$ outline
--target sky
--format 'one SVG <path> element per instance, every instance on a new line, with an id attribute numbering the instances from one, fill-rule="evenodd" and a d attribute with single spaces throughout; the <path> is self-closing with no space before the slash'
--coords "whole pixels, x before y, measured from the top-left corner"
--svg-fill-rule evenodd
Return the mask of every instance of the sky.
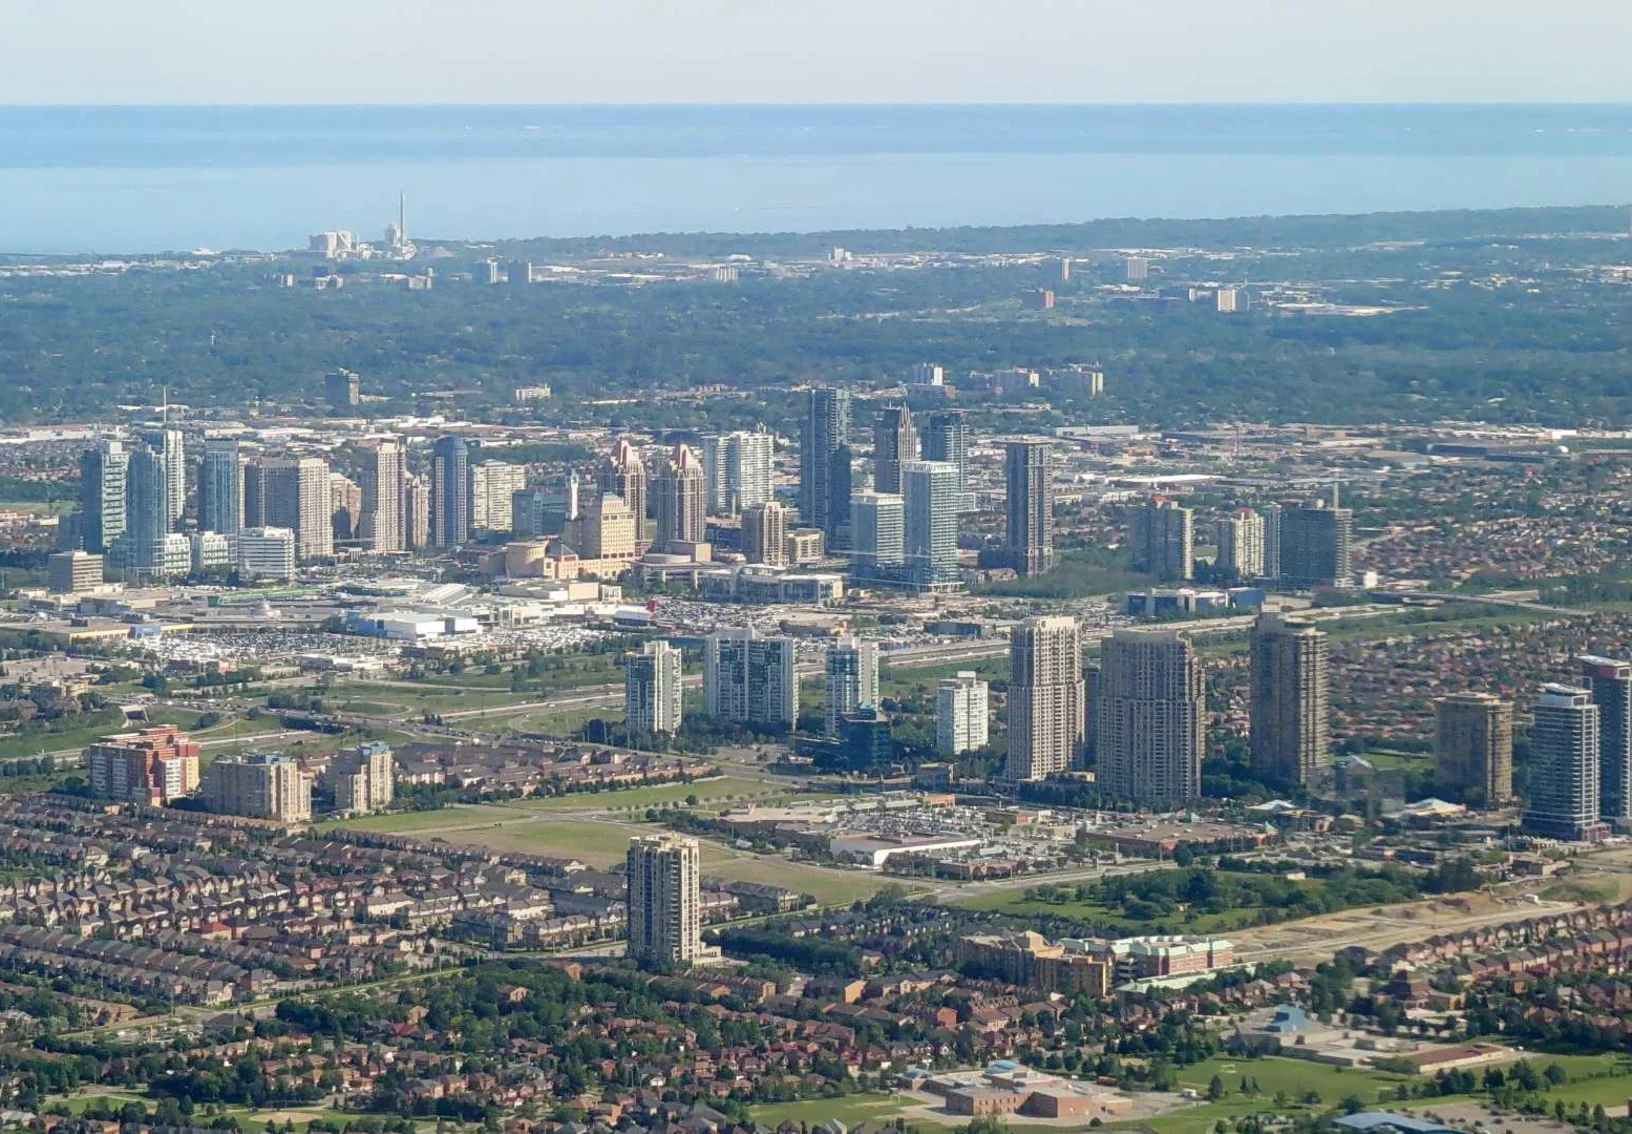
<path id="1" fill-rule="evenodd" d="M 1632 69 L 1623 64 L 1632 6 L 1621 0 L 1139 0 L 293 0 L 0 0 L 0 104 L 433 104 L 1360 102 L 1632 102 Z"/>

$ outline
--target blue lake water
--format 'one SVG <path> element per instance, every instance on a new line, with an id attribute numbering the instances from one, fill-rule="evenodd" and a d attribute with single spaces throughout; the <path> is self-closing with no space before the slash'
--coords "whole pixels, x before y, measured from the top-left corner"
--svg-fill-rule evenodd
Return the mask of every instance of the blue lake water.
<path id="1" fill-rule="evenodd" d="M 786 231 L 1068 222 L 1111 217 L 1185 217 L 1614 203 L 1632 199 L 1632 106 L 1389 107 L 1296 107 L 50 108 L 0 108 L 0 251 L 153 251 L 166 249 L 295 247 L 320 228 L 349 228 L 375 238 L 395 213 L 397 191 L 407 192 L 410 233 L 419 238 L 562 236 L 668 231 Z"/>

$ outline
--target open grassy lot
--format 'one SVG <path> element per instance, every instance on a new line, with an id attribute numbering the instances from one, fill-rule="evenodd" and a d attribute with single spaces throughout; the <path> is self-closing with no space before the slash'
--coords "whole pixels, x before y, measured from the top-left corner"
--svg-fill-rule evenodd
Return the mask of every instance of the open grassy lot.
<path id="1" fill-rule="evenodd" d="M 734 776 L 726 776 L 693 782 L 579 793 L 540 799 L 519 800 L 510 805 L 530 811 L 566 812 L 604 812 L 682 804 L 688 797 L 695 796 L 701 805 L 714 805 L 716 809 L 750 796 L 787 796 L 789 791 L 777 784 Z"/>
<path id="2" fill-rule="evenodd" d="M 863 1122 L 877 1123 L 891 1119 L 902 1112 L 904 1105 L 900 1099 L 878 1094 L 859 1094 L 838 1099 L 813 1099 L 787 1103 L 762 1104 L 750 1108 L 750 1115 L 755 1122 L 774 1128 L 786 1121 L 815 1127 L 833 1118 L 851 1127 Z"/>
<path id="3" fill-rule="evenodd" d="M 124 715 L 119 709 L 109 709 L 64 719 L 69 726 L 55 731 L 25 730 L 17 733 L 0 736 L 0 759 L 7 759 L 34 756 L 46 752 L 85 747 L 98 737 L 124 728 Z"/>
<path id="4" fill-rule="evenodd" d="M 506 808 L 485 805 L 469 806 L 460 805 L 432 811 L 404 812 L 349 819 L 320 825 L 319 830 L 339 828 L 357 829 L 396 834 L 415 835 L 433 833 L 439 829 L 450 829 L 502 822 L 515 822 L 518 817 L 515 811 Z"/>
<path id="5" fill-rule="evenodd" d="M 434 833 L 451 843 L 475 845 L 497 851 L 575 858 L 591 866 L 603 869 L 623 860 L 633 835 L 658 831 L 656 827 L 606 821 L 566 820 L 544 815 L 519 815 L 511 810 L 505 822 Z"/>

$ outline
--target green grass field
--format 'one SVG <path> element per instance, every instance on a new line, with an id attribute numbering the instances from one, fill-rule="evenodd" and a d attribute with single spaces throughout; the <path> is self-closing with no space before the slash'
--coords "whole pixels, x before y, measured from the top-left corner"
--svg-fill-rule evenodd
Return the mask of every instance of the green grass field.
<path id="1" fill-rule="evenodd" d="M 125 726 L 123 713 L 116 709 L 108 709 L 79 717 L 67 718 L 72 727 L 54 731 L 25 731 L 0 737 L 0 759 L 6 759 L 36 756 L 41 753 L 84 747 L 100 736 L 123 730 Z"/>
<path id="2" fill-rule="evenodd" d="M 554 797 L 516 801 L 511 806 L 533 811 L 598 813 L 679 804 L 695 794 L 700 804 L 724 805 L 748 796 L 788 795 L 786 789 L 778 785 L 735 776 L 727 776 L 693 782 L 576 793 Z"/>
<path id="3" fill-rule="evenodd" d="M 480 846 L 494 851 L 546 855 L 577 859 L 592 867 L 605 868 L 623 860 L 631 838 L 638 834 L 655 832 L 659 828 L 606 821 L 566 820 L 540 815 L 520 815 L 508 810 L 508 820 L 496 824 L 434 833 L 452 843 Z"/>
<path id="4" fill-rule="evenodd" d="M 517 820 L 517 814 L 511 809 L 487 805 L 468 806 L 460 805 L 437 810 L 395 813 L 343 820 L 320 825 L 319 830 L 341 828 L 356 829 L 397 834 L 416 834 L 441 828 L 455 828 L 499 822 L 513 822 Z"/>
<path id="5" fill-rule="evenodd" d="M 774 1128 L 786 1121 L 813 1127 L 835 1118 L 849 1127 L 864 1122 L 879 1122 L 892 1119 L 905 1108 L 902 1100 L 883 1095 L 859 1094 L 837 1099 L 814 1099 L 788 1103 L 764 1104 L 748 1108 L 751 1118 L 756 1122 Z"/>

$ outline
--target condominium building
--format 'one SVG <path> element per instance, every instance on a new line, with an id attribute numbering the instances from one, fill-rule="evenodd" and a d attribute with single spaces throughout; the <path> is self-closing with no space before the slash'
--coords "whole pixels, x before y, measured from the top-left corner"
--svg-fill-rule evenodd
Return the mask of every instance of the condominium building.
<path id="1" fill-rule="evenodd" d="M 1352 556 L 1353 522 L 1351 510 L 1319 500 L 1283 510 L 1280 527 L 1279 556 L 1280 578 L 1289 586 L 1311 589 L 1325 587 L 1347 588 L 1353 584 Z"/>
<path id="2" fill-rule="evenodd" d="M 275 458 L 259 462 L 259 479 L 262 485 L 261 517 L 251 517 L 254 527 L 274 527 L 292 530 L 295 536 L 297 560 L 302 561 L 333 556 L 332 499 L 328 463 L 320 458 Z"/>
<path id="3" fill-rule="evenodd" d="M 100 798 L 160 806 L 191 795 L 198 790 L 200 746 L 172 725 L 101 737 L 87 748 L 85 757 L 92 793 Z"/>
<path id="4" fill-rule="evenodd" d="M 354 542 L 359 538 L 363 511 L 363 493 L 360 485 L 340 473 L 330 472 L 331 507 L 331 523 L 335 544 Z"/>
<path id="5" fill-rule="evenodd" d="M 704 682 L 705 712 L 718 719 L 774 727 L 791 726 L 797 722 L 799 681 L 794 639 L 756 637 L 750 628 L 717 632 L 707 637 L 704 644 Z"/>
<path id="6" fill-rule="evenodd" d="M 742 512 L 741 535 L 742 551 L 750 563 L 780 566 L 787 564 L 786 539 L 788 532 L 787 509 L 780 501 L 771 500 L 744 508 Z"/>
<path id="7" fill-rule="evenodd" d="M 280 754 L 249 753 L 239 756 L 223 756 L 211 764 L 203 779 L 203 798 L 210 811 L 286 823 L 306 822 L 311 818 L 311 780 L 294 758 Z"/>
<path id="8" fill-rule="evenodd" d="M 701 952 L 700 850 L 696 838 L 666 834 L 638 836 L 632 840 L 626 857 L 628 957 L 643 965 L 688 965 L 697 961 Z"/>
<path id="9" fill-rule="evenodd" d="M 362 492 L 362 509 L 358 535 L 365 547 L 377 553 L 401 552 L 407 548 L 404 512 L 407 469 L 406 452 L 400 440 L 386 438 L 368 442 L 363 449 Z"/>
<path id="10" fill-rule="evenodd" d="M 1311 623 L 1267 614 L 1256 619 L 1251 637 L 1250 751 L 1253 770 L 1266 779 L 1305 787 L 1314 786 L 1330 767 L 1331 755 L 1328 708 L 1329 688 L 1327 636 Z"/>
<path id="11" fill-rule="evenodd" d="M 358 814 L 373 812 L 389 806 L 394 801 L 395 763 L 393 751 L 384 741 L 369 741 L 338 755 L 330 768 L 329 775 L 333 783 L 336 807 L 340 811 Z"/>
<path id="12" fill-rule="evenodd" d="M 968 468 L 969 429 L 964 410 L 945 410 L 928 415 L 922 435 L 923 460 L 953 463 L 958 469 L 959 512 L 973 511 L 975 507 L 973 496 L 969 489 Z"/>
<path id="13" fill-rule="evenodd" d="M 1051 446 L 1047 441 L 1027 439 L 1006 442 L 1005 449 L 1006 488 L 1006 549 L 1009 562 L 1019 575 L 1026 577 L 1041 575 L 1052 569 L 1054 561 L 1051 466 Z"/>
<path id="14" fill-rule="evenodd" d="M 1030 617 L 1012 631 L 1010 648 L 1009 719 L 1009 744 L 1004 776 L 1011 781 L 1036 781 L 1078 765 L 1083 741 L 1085 698 L 1081 664 L 1082 654 L 1080 627 L 1076 619 L 1064 616 Z"/>
<path id="15" fill-rule="evenodd" d="M 1218 532 L 1218 566 L 1242 580 L 1256 579 L 1265 576 L 1265 518 L 1250 509 L 1243 508 L 1220 520 Z"/>
<path id="16" fill-rule="evenodd" d="M 473 532 L 511 532 L 514 527 L 512 503 L 514 494 L 526 488 L 526 469 L 524 465 L 489 460 L 470 464 L 470 527 Z"/>
<path id="17" fill-rule="evenodd" d="M 1264 522 L 1264 557 L 1263 578 L 1270 580 L 1278 580 L 1281 575 L 1281 545 L 1282 523 L 1285 510 L 1280 503 L 1269 503 L 1259 510 Z"/>
<path id="18" fill-rule="evenodd" d="M 344 409 L 358 406 L 360 402 L 360 378 L 358 374 L 344 368 L 340 368 L 325 374 L 324 384 L 326 400 L 331 408 Z"/>
<path id="19" fill-rule="evenodd" d="M 597 485 L 601 493 L 611 493 L 621 498 L 628 506 L 634 518 L 636 528 L 635 537 L 640 550 L 644 551 L 650 540 L 647 519 L 649 512 L 647 472 L 640 453 L 629 439 L 620 439 L 597 472 Z"/>
<path id="20" fill-rule="evenodd" d="M 1165 498 L 1151 501 L 1133 514 L 1130 526 L 1130 545 L 1134 570 L 1153 575 L 1164 581 L 1183 581 L 1193 578 L 1193 511 Z"/>
<path id="21" fill-rule="evenodd" d="M 644 643 L 642 652 L 631 657 L 626 668 L 625 691 L 626 728 L 633 734 L 674 734 L 681 726 L 683 717 L 682 652 L 666 641 L 654 640 Z"/>
<path id="22" fill-rule="evenodd" d="M 81 537 L 84 550 L 94 554 L 105 554 L 112 549 L 124 532 L 126 524 L 129 455 L 121 441 L 108 440 L 89 450 L 82 457 Z"/>
<path id="23" fill-rule="evenodd" d="M 1513 703 L 1484 692 L 1461 692 L 1442 699 L 1436 703 L 1435 736 L 1435 790 L 1477 806 L 1500 807 L 1513 799 Z"/>
<path id="24" fill-rule="evenodd" d="M 848 548 L 852 486 L 851 397 L 848 391 L 830 388 L 818 388 L 810 391 L 802 430 L 799 509 L 802 524 L 821 529 L 830 548 Z"/>
<path id="25" fill-rule="evenodd" d="M 773 466 L 774 436 L 762 426 L 754 431 L 738 431 L 705 439 L 702 456 L 707 487 L 705 504 L 710 515 L 733 516 L 774 500 Z"/>
<path id="26" fill-rule="evenodd" d="M 455 548 L 470 542 L 469 450 L 465 441 L 458 436 L 448 435 L 437 440 L 432 448 L 429 511 L 430 544 L 439 548 Z"/>
<path id="27" fill-rule="evenodd" d="M 1143 803 L 1169 803 L 1193 799 L 1200 795 L 1200 767 L 1205 748 L 1205 690 L 1201 666 L 1189 639 L 1171 630 L 1118 630 L 1102 644 L 1099 686 L 1095 707 L 1098 787 L 1103 795 Z"/>
<path id="28" fill-rule="evenodd" d="M 244 484 L 243 461 L 238 440 L 230 438 L 207 438 L 205 443 L 199 481 L 199 526 L 201 530 L 234 536 L 244 527 Z"/>
<path id="29" fill-rule="evenodd" d="M 656 546 L 660 551 L 681 544 L 691 545 L 706 542 L 707 484 L 702 463 L 688 445 L 681 444 L 676 446 L 668 458 L 660 464 L 652 489 L 653 502 L 656 515 Z"/>
<path id="30" fill-rule="evenodd" d="M 861 581 L 899 579 L 905 565 L 905 501 L 902 496 L 869 492 L 855 494 L 852 500 L 852 524 L 853 544 L 851 563 L 854 572 Z"/>
<path id="31" fill-rule="evenodd" d="M 909 584 L 919 590 L 945 590 L 958 586 L 958 490 L 956 466 L 948 462 L 908 461 L 901 465 L 904 507 L 904 567 Z"/>
<path id="32" fill-rule="evenodd" d="M 901 475 L 903 462 L 920 460 L 919 442 L 910 409 L 905 406 L 891 406 L 882 410 L 875 422 L 873 452 L 874 474 L 874 490 L 881 493 L 894 494 L 903 492 Z"/>
<path id="33" fill-rule="evenodd" d="M 877 642 L 848 637 L 840 639 L 828 649 L 825 661 L 825 731 L 829 737 L 840 735 L 845 718 L 854 715 L 863 708 L 877 708 L 879 704 L 879 658 Z"/>
<path id="34" fill-rule="evenodd" d="M 171 529 L 177 527 L 184 514 L 187 494 L 187 465 L 184 433 L 179 429 L 164 428 L 148 432 L 142 440 L 159 458 L 162 465 L 167 486 L 166 496 L 169 510 L 167 522 Z"/>
<path id="35" fill-rule="evenodd" d="M 1632 663 L 1595 656 L 1579 657 L 1584 687 L 1591 691 L 1593 703 L 1599 708 L 1600 738 L 1600 816 L 1610 823 L 1632 821 Z"/>
<path id="36" fill-rule="evenodd" d="M 431 536 L 430 513 L 430 486 L 425 477 L 416 475 L 409 478 L 404 488 L 403 507 L 404 541 L 407 550 L 420 550 L 430 546 Z"/>
<path id="37" fill-rule="evenodd" d="M 120 565 L 142 579 L 159 580 L 167 575 L 166 549 L 171 527 L 169 477 L 161 454 L 140 445 L 129 454 L 129 462 L 126 528 L 115 550 Z"/>
<path id="38" fill-rule="evenodd" d="M 936 709 L 937 749 L 941 755 L 950 757 L 985 747 L 989 740 L 989 695 L 987 683 L 972 671 L 962 671 L 952 677 L 942 679 L 938 685 Z"/>
<path id="39" fill-rule="evenodd" d="M 1530 744 L 1528 803 L 1521 820 L 1526 829 L 1542 835 L 1571 840 L 1598 841 L 1609 830 L 1601 817 L 1600 782 L 1601 740 L 1601 714 L 1589 690 L 1558 684 L 1542 685 L 1534 705 Z"/>

